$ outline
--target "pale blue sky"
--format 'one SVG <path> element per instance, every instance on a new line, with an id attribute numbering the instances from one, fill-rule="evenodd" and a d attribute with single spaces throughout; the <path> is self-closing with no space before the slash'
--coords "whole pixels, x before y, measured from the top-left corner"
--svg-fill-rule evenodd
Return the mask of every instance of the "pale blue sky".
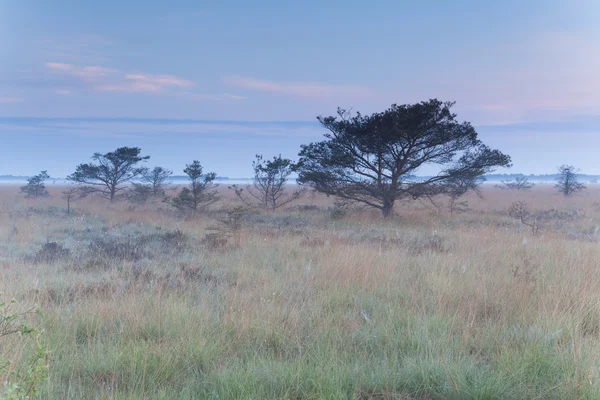
<path id="1" fill-rule="evenodd" d="M 416 2 L 412 1 L 254 1 L 87 1 L 1 0 L 0 9 L 0 174 L 32 174 L 46 168 L 53 176 L 65 176 L 95 151 L 106 152 L 123 145 L 137 145 L 152 157 L 149 164 L 166 166 L 180 173 L 185 163 L 198 158 L 207 168 L 225 176 L 249 176 L 253 154 L 296 156 L 300 144 L 318 140 L 323 132 L 313 118 L 319 114 L 332 115 L 337 106 L 368 112 L 380 111 L 393 103 L 415 102 L 435 97 L 455 101 L 459 119 L 474 122 L 485 142 L 513 156 L 514 172 L 551 173 L 559 163 L 573 163 L 584 172 L 600 174 L 600 29 L 600 2 L 596 0 L 539 0 L 494 2 L 470 0 Z"/>

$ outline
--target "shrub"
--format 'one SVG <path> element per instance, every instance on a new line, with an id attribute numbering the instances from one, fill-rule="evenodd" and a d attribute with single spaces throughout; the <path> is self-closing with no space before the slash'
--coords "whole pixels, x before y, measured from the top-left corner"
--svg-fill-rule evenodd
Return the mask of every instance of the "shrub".
<path id="1" fill-rule="evenodd" d="M 12 306 L 17 302 L 12 300 L 8 303 L 0 300 L 0 338 L 4 338 L 15 334 L 20 335 L 33 342 L 33 351 L 29 357 L 20 365 L 16 369 L 9 368 L 12 363 L 10 360 L 4 360 L 0 358 L 0 374 L 3 378 L 4 387 L 0 389 L 0 400 L 17 400 L 33 398 L 39 395 L 39 391 L 41 384 L 45 381 L 47 372 L 46 355 L 46 351 L 41 342 L 41 332 L 38 332 L 24 321 L 25 317 L 36 310 L 32 309 L 22 312 L 16 312 L 12 310 Z"/>
<path id="2" fill-rule="evenodd" d="M 49 242 L 44 244 L 40 250 L 35 254 L 34 259 L 35 263 L 48 263 L 55 262 L 66 259 L 70 257 L 70 251 L 59 244 L 55 242 Z"/>

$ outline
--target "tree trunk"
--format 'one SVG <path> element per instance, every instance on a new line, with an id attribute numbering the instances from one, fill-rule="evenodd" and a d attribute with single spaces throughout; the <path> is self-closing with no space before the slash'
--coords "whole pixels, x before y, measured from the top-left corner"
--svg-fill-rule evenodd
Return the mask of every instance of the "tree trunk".
<path id="1" fill-rule="evenodd" d="M 384 218 L 389 218 L 393 215 L 394 199 L 389 200 L 385 199 L 383 204 L 382 211 Z"/>

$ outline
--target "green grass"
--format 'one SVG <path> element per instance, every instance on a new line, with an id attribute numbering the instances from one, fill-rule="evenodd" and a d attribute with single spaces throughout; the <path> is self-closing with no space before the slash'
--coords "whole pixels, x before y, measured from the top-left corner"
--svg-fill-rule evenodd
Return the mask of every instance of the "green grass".
<path id="1" fill-rule="evenodd" d="M 600 218 L 593 213 L 536 238 L 517 225 L 508 225 L 500 207 L 481 204 L 484 214 L 475 210 L 451 219 L 414 209 L 408 217 L 389 222 L 363 216 L 333 222 L 325 211 L 303 217 L 304 229 L 281 227 L 286 215 L 260 215 L 260 230 L 247 225 L 237 246 L 209 250 L 200 243 L 212 220 L 184 220 L 152 211 L 134 212 L 90 204 L 85 212 L 69 218 L 53 215 L 0 215 L 4 226 L 18 226 L 20 233 L 14 236 L 8 228 L 1 229 L 2 292 L 17 298 L 25 306 L 37 304 L 45 316 L 30 319 L 41 331 L 49 356 L 48 380 L 43 384 L 40 398 L 49 399 L 525 399 L 600 399 L 600 271 L 597 267 L 600 251 L 596 242 L 570 239 L 566 234 L 569 229 L 591 230 Z M 70 257 L 54 262 L 34 263 L 31 258 L 47 240 L 59 242 L 70 250 Z M 125 258 L 89 251 L 89 242 L 99 237 L 109 243 L 137 243 L 136 253 L 125 252 Z M 160 234 L 182 230 L 185 243 L 174 252 L 164 246 Z M 25 353 L 5 344 L 1 354 L 18 364 Z"/>

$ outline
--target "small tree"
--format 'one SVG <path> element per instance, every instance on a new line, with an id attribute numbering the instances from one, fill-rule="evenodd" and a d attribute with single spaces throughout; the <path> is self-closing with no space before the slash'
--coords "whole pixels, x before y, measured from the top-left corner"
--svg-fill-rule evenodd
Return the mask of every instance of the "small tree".
<path id="1" fill-rule="evenodd" d="M 509 216 L 520 221 L 524 225 L 528 226 L 532 231 L 533 235 L 538 235 L 541 228 L 541 224 L 540 220 L 537 215 L 529 211 L 529 209 L 526 203 L 521 201 L 516 201 L 518 202 L 513 202 L 511 206 L 508 211 Z"/>
<path id="2" fill-rule="evenodd" d="M 165 186 L 169 184 L 167 181 L 172 174 L 172 171 L 161 167 L 156 166 L 152 169 L 143 169 L 141 173 L 141 177 L 143 181 L 147 182 L 151 188 L 152 196 L 158 197 L 159 196 L 164 196 L 165 192 Z"/>
<path id="3" fill-rule="evenodd" d="M 292 174 L 294 166 L 291 160 L 283 158 L 279 155 L 270 160 L 264 160 L 262 155 L 256 155 L 256 158 L 252 165 L 254 172 L 254 180 L 252 186 L 247 185 L 245 189 L 233 184 L 230 188 L 234 190 L 236 195 L 248 206 L 261 208 L 265 210 L 274 210 L 283 206 L 301 197 L 304 193 L 305 189 L 296 190 L 287 196 L 286 191 L 287 178 Z M 249 196 L 244 196 L 246 192 Z"/>
<path id="4" fill-rule="evenodd" d="M 216 190 L 213 190 L 219 186 L 213 183 L 217 176 L 214 172 L 203 174 L 203 168 L 199 161 L 194 160 L 191 164 L 187 164 L 184 172 L 188 177 L 190 181 L 190 186 L 182 189 L 178 195 L 171 200 L 171 205 L 181 212 L 196 212 L 204 209 L 210 205 L 216 202 L 219 198 Z"/>
<path id="5" fill-rule="evenodd" d="M 45 197 L 50 196 L 45 186 L 44 181 L 49 178 L 46 169 L 39 174 L 32 177 L 28 179 L 28 183 L 20 188 L 21 192 L 25 194 L 25 197 L 31 197 L 36 198 L 41 197 Z"/>
<path id="6" fill-rule="evenodd" d="M 573 166 L 567 165 L 563 165 L 559 167 L 558 166 L 559 176 L 557 179 L 557 183 L 555 187 L 559 192 L 565 196 L 569 196 L 587 188 L 583 183 L 579 182 L 576 175 L 577 169 Z"/>
<path id="7" fill-rule="evenodd" d="M 147 202 L 153 195 L 152 190 L 152 186 L 148 184 L 145 184 L 133 182 L 131 185 L 131 189 L 127 191 L 125 195 L 128 200 L 134 203 L 138 204 L 142 204 Z"/>
<path id="8" fill-rule="evenodd" d="M 499 189 L 515 190 L 524 191 L 532 189 L 536 184 L 529 182 L 528 178 L 524 176 L 516 176 L 514 180 L 505 180 L 501 181 L 501 185 L 496 185 Z"/>
<path id="9" fill-rule="evenodd" d="M 91 157 L 97 163 L 89 164 L 82 164 L 78 165 L 75 172 L 67 177 L 67 179 L 85 186 L 87 193 L 98 193 L 103 197 L 108 199 L 113 202 L 119 193 L 125 189 L 125 184 L 139 176 L 143 172 L 143 168 L 137 167 L 137 164 L 150 158 L 149 156 L 140 156 L 141 149 L 136 147 L 121 147 L 112 152 L 104 154 L 96 153 Z"/>
<path id="10" fill-rule="evenodd" d="M 252 214 L 252 209 L 246 206 L 225 207 L 223 216 L 217 219 L 220 225 L 210 226 L 208 230 L 212 231 L 205 236 L 203 242 L 210 247 L 222 247 L 232 238 L 236 246 L 239 246 L 241 239 L 241 232 L 245 222 L 246 217 Z"/>
<path id="11" fill-rule="evenodd" d="M 67 201 L 67 215 L 70 215 L 71 211 L 71 203 L 75 201 L 79 200 L 85 197 L 89 194 L 84 187 L 78 186 L 72 186 L 62 192 L 62 198 Z"/>
<path id="12" fill-rule="evenodd" d="M 471 179 L 463 179 L 460 177 L 456 177 L 455 179 L 451 179 L 447 184 L 446 192 L 449 198 L 449 208 L 451 216 L 456 212 L 466 211 L 468 208 L 468 204 L 467 200 L 459 201 L 461 197 L 465 195 L 467 192 L 472 191 L 480 197 L 482 197 L 479 185 L 484 181 L 484 177 L 478 177 Z"/>

